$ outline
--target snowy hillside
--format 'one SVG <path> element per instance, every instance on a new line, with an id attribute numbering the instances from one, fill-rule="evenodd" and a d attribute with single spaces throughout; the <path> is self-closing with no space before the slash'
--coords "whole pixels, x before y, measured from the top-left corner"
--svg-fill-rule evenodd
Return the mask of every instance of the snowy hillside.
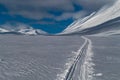
<path id="1" fill-rule="evenodd" d="M 34 29 L 30 26 L 25 24 L 20 23 L 14 24 L 7 23 L 7 24 L 0 25 L 0 33 L 5 34 L 17 34 L 30 35 L 41 35 L 39 34 L 43 35 L 47 34 L 47 33 L 39 29 Z"/>
<path id="2" fill-rule="evenodd" d="M 0 33 L 6 32 L 10 32 L 8 30 L 1 28 L 0 29 Z"/>
<path id="3" fill-rule="evenodd" d="M 120 30 L 120 8 L 119 3 L 120 5 L 120 0 L 119 0 L 117 1 L 111 6 L 105 6 L 100 10 L 96 12 L 94 12 L 90 15 L 82 19 L 79 19 L 74 22 L 69 26 L 61 33 L 59 34 L 89 34 L 100 33 L 104 33 L 102 32 L 106 33 L 110 32 L 114 33 L 112 32 L 117 32 L 118 35 L 118 31 L 120 33 L 118 30 Z M 112 30 L 114 29 L 114 31 L 110 31 Z"/>

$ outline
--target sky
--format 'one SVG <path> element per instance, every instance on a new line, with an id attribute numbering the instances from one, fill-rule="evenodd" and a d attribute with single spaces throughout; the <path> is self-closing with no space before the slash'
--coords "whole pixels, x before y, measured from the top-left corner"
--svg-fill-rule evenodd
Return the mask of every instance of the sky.
<path id="1" fill-rule="evenodd" d="M 105 5 L 109 4 L 107 3 L 112 3 L 116 0 L 0 0 L 0 26 L 1 24 L 12 23 L 16 23 L 14 24 L 21 23 L 26 24 L 32 26 L 34 28 L 41 29 L 48 32 L 49 33 L 58 33 L 62 31 L 63 30 L 75 20 L 79 18 L 81 18 L 88 15 L 93 12 L 98 10 Z"/>

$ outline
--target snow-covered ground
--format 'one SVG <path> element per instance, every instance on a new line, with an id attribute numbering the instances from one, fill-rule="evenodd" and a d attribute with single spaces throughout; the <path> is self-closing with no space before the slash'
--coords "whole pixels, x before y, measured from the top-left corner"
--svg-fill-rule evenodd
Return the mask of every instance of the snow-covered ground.
<path id="1" fill-rule="evenodd" d="M 120 44 L 119 46 L 120 36 L 118 35 L 104 37 L 98 36 L 100 37 L 94 36 L 36 36 L 8 35 L 0 35 L 0 80 L 72 80 L 70 79 L 77 80 L 119 80 L 120 76 L 120 71 L 119 69 L 120 65 L 120 61 L 119 56 L 120 58 L 119 50 Z"/>
<path id="2" fill-rule="evenodd" d="M 93 46 L 93 53 L 94 51 L 93 63 L 96 65 L 92 68 L 94 68 L 94 72 L 93 76 L 94 76 L 92 80 L 119 80 L 120 78 L 120 68 L 119 70 L 120 66 L 120 36 L 116 35 L 117 36 L 113 35 L 115 36 L 103 37 L 88 37 L 93 43 L 92 42 Z"/>
<path id="3" fill-rule="evenodd" d="M 72 53 L 78 50 L 81 44 L 82 45 L 84 43 L 84 39 L 80 38 L 82 37 L 72 36 L 60 36 L 35 36 L 11 35 L 0 35 L 0 80 L 57 80 L 62 79 L 66 75 L 65 71 L 68 67 L 67 63 L 72 64 L 68 62 L 70 62 L 73 60 L 76 55 L 76 53 Z"/>

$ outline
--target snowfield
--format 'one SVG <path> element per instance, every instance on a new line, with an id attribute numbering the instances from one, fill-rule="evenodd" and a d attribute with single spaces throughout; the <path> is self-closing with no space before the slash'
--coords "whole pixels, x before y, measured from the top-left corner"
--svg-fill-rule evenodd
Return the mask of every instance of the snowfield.
<path id="1" fill-rule="evenodd" d="M 98 36 L 100 37 L 94 36 L 81 36 L 83 37 L 77 36 L 36 36 L 10 35 L 0 35 L 0 80 L 72 80 L 70 79 L 77 80 L 118 80 L 120 77 L 120 69 L 119 71 L 120 63 L 120 53 L 119 55 L 120 50 L 120 48 L 119 50 L 120 45 L 118 44 L 120 40 L 120 36 L 118 35 L 104 37 Z"/>
<path id="2" fill-rule="evenodd" d="M 63 74 L 66 69 L 68 65 L 64 65 L 70 61 L 72 61 L 76 55 L 77 54 L 71 52 L 76 51 L 77 51 L 84 41 L 81 37 L 74 37 L 74 40 L 72 36 L 71 37 L 65 36 L 61 37 L 57 36 L 35 36 L 11 35 L 0 35 L 0 80 L 57 80 L 60 78 L 65 76 L 66 75 L 61 75 L 59 74 Z"/>

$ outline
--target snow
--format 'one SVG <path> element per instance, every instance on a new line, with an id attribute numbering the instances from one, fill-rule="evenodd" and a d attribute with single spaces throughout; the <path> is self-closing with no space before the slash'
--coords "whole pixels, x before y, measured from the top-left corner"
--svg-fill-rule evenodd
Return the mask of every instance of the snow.
<path id="1" fill-rule="evenodd" d="M 71 36 L 50 36 L 26 36 L 8 35 L 0 35 L 0 56 L 0 80 L 56 80 L 54 79 L 59 80 L 57 75 L 63 72 L 67 67 L 68 66 L 66 61 L 70 60 L 70 59 L 76 55 L 71 52 L 75 50 L 81 46 L 84 41 L 81 37 Z M 65 76 L 64 74 L 61 76 Z"/>
<path id="2" fill-rule="evenodd" d="M 120 35 L 120 30 L 110 30 L 112 31 L 108 31 L 104 32 L 91 35 L 92 36 L 104 36 L 105 37 L 113 35 Z"/>
<path id="3" fill-rule="evenodd" d="M 83 64 L 82 63 L 80 74 L 81 76 L 80 77 L 81 79 L 79 80 L 92 80 L 93 79 L 93 75 L 94 71 L 93 66 L 95 66 L 95 64 L 93 62 L 92 58 L 94 55 L 92 48 L 92 42 L 89 38 L 85 37 L 81 37 L 84 39 L 85 39 L 87 45 L 88 44 L 86 51 L 86 53 Z"/>
<path id="4" fill-rule="evenodd" d="M 44 35 L 48 34 L 48 33 L 39 29 L 36 29 L 37 34 Z"/>
<path id="5" fill-rule="evenodd" d="M 120 5 L 120 0 L 117 0 L 113 5 L 109 7 L 107 6 L 103 7 L 102 9 L 97 12 L 95 12 L 90 15 L 86 17 L 82 20 L 80 20 L 73 22 L 69 27 L 68 25 L 68 29 L 67 27 L 62 33 L 59 34 L 67 34 L 79 32 L 84 30 L 87 29 L 94 27 L 95 27 L 108 21 L 116 18 L 120 17 L 120 8 L 119 3 Z"/>
<path id="6" fill-rule="evenodd" d="M 73 32 L 77 30 L 78 30 L 79 25 L 85 22 L 95 15 L 96 12 L 93 12 L 93 13 L 86 17 L 82 19 L 81 18 L 75 21 L 66 28 L 63 32 L 63 33 L 66 32 L 72 31 Z M 81 26 L 80 25 L 80 27 L 81 27 Z"/>
<path id="7" fill-rule="evenodd" d="M 102 73 L 96 73 L 98 74 L 94 74 L 94 76 L 99 77 L 103 75 Z"/>
<path id="8" fill-rule="evenodd" d="M 8 30 L 1 28 L 0 27 L 0 32 L 10 32 Z"/>
<path id="9" fill-rule="evenodd" d="M 42 34 L 43 35 L 47 34 L 47 33 L 39 29 L 35 29 L 28 25 L 21 23 L 14 23 L 16 24 L 9 23 L 5 23 L 7 24 L 0 25 L 1 29 L 0 27 L 0 32 L 4 33 L 9 32 L 9 33 L 12 32 L 18 33 L 26 35 L 38 35 Z"/>
<path id="10" fill-rule="evenodd" d="M 23 34 L 33 35 L 37 35 L 36 30 L 32 29 L 21 29 L 17 32 L 19 32 Z"/>

